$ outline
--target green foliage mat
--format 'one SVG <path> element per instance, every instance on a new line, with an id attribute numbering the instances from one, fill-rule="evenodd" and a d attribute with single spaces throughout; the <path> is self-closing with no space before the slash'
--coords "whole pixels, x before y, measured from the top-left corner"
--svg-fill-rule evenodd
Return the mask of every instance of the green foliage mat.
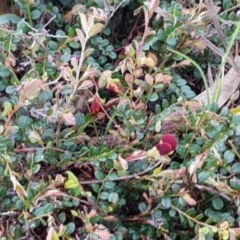
<path id="1" fill-rule="evenodd" d="M 211 17 L 204 3 L 180 3 L 173 1 L 117 1 L 43 1 L 37 0 L 29 1 L 15 0 L 22 13 L 22 18 L 15 17 L 11 20 L 8 15 L 0 16 L 0 181 L 0 239 L 99 239 L 103 240 L 140 239 L 236 239 L 240 236 L 239 220 L 240 206 L 240 152 L 240 120 L 238 102 L 239 92 L 235 93 L 225 107 L 220 109 L 216 103 L 208 101 L 209 105 L 203 106 L 192 99 L 209 85 L 205 73 L 211 71 L 214 79 L 221 68 L 223 75 L 228 69 L 229 65 L 222 64 L 220 56 L 226 50 L 213 26 Z M 237 1 L 226 0 L 216 8 L 217 18 L 224 32 L 227 44 L 231 45 L 239 37 L 236 31 L 239 17 Z M 218 55 L 210 50 L 201 37 L 208 40 L 216 47 Z M 183 106 L 187 113 L 169 117 Z M 169 123 L 162 129 L 162 124 L 167 118 Z"/>

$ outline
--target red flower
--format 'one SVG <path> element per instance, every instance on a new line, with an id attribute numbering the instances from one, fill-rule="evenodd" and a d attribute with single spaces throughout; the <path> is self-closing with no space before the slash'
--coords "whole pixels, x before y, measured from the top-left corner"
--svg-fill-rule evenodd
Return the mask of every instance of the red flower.
<path id="1" fill-rule="evenodd" d="M 101 109 L 101 103 L 100 98 L 96 95 L 95 94 L 93 101 L 91 105 L 91 110 L 93 115 L 94 114 L 98 113 Z"/>
<path id="2" fill-rule="evenodd" d="M 170 134 L 165 134 L 165 136 L 164 134 L 160 143 L 156 145 L 157 150 L 158 150 L 160 155 L 167 155 L 171 154 L 174 150 L 176 150 L 178 143 L 178 141 L 174 135 Z"/>

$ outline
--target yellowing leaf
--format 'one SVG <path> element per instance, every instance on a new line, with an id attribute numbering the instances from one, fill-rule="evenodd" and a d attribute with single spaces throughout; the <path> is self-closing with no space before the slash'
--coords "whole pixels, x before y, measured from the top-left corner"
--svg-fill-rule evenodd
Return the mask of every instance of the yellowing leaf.
<path id="1" fill-rule="evenodd" d="M 72 180 L 67 180 L 69 181 L 65 182 L 64 187 L 67 189 L 73 189 L 79 187 L 79 183 L 77 183 Z"/>
<path id="2" fill-rule="evenodd" d="M 128 162 L 119 155 L 118 158 L 119 161 L 123 170 L 127 170 L 128 168 Z"/>
<path id="3" fill-rule="evenodd" d="M 43 146 L 43 142 L 40 136 L 37 131 L 33 130 L 32 130 L 29 135 L 28 137 L 31 142 L 34 143 L 38 143 L 42 146 Z"/>
<path id="4" fill-rule="evenodd" d="M 81 187 L 77 178 L 72 172 L 68 171 L 66 172 L 68 175 L 68 181 L 64 183 L 66 184 L 63 186 L 67 189 L 75 188 L 80 187 Z"/>
<path id="5" fill-rule="evenodd" d="M 94 50 L 93 48 L 91 48 L 87 49 L 84 53 L 84 58 L 86 58 L 91 55 Z"/>
<path id="6" fill-rule="evenodd" d="M 162 170 L 162 168 L 160 167 L 156 168 L 155 168 L 153 172 L 153 175 L 158 175 Z"/>
<path id="7" fill-rule="evenodd" d="M 76 29 L 76 30 L 79 40 L 82 46 L 83 44 L 84 46 L 85 40 L 85 38 L 83 33 L 82 30 L 78 29 Z"/>
<path id="8" fill-rule="evenodd" d="M 81 25 L 84 33 L 87 35 L 88 28 L 88 24 L 87 19 L 85 14 L 81 13 L 79 13 L 79 14 L 81 21 Z"/>
<path id="9" fill-rule="evenodd" d="M 233 115 L 239 115 L 240 113 L 240 106 L 237 106 L 237 107 L 230 109 L 230 113 Z"/>
<path id="10" fill-rule="evenodd" d="M 153 59 L 148 57 L 149 58 L 146 58 L 145 64 L 149 67 L 154 67 L 155 65 L 155 63 Z"/>
<path id="11" fill-rule="evenodd" d="M 155 65 L 157 64 L 158 60 L 157 56 L 153 53 L 152 52 L 148 53 L 148 56 L 147 57 L 152 59 L 154 61 Z"/>
<path id="12" fill-rule="evenodd" d="M 229 231 L 228 230 L 224 230 L 220 232 L 221 238 L 223 240 L 228 240 L 229 238 Z"/>
<path id="13" fill-rule="evenodd" d="M 240 95 L 240 91 L 238 89 L 230 98 L 230 102 L 233 103 L 237 100 L 238 100 Z"/>
<path id="14" fill-rule="evenodd" d="M 103 27 L 104 25 L 100 23 L 98 23 L 92 27 L 88 33 L 88 36 L 91 37 L 99 33 L 103 30 Z"/>
<path id="15" fill-rule="evenodd" d="M 16 192 L 18 196 L 21 200 L 25 200 L 24 199 L 27 195 L 27 193 L 23 187 L 18 181 L 15 176 L 11 174 L 10 176 L 11 182 L 12 182 L 14 191 L 16 191 Z"/>
<path id="16" fill-rule="evenodd" d="M 197 202 L 188 194 L 185 194 L 182 196 L 185 201 L 186 201 L 188 205 L 192 206 L 196 205 Z"/>
<path id="17" fill-rule="evenodd" d="M 8 102 L 5 102 L 4 104 L 4 108 L 3 115 L 6 116 L 9 114 L 10 114 L 10 113 L 12 110 L 12 104 Z"/>

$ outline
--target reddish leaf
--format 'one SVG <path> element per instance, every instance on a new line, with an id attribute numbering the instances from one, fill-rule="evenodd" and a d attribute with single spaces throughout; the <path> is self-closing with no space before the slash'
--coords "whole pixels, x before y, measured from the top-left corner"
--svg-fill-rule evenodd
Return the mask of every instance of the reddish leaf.
<path id="1" fill-rule="evenodd" d="M 166 142 L 164 142 L 157 144 L 156 147 L 160 154 L 161 155 L 168 155 L 172 150 L 172 148 L 170 144 Z"/>
<path id="2" fill-rule="evenodd" d="M 178 144 L 178 140 L 176 138 L 173 134 L 165 134 L 164 136 L 163 134 L 162 141 L 163 143 L 167 143 L 171 146 L 171 150 L 175 150 L 176 149 Z"/>
<path id="3" fill-rule="evenodd" d="M 108 85 L 110 86 L 108 87 L 111 92 L 119 94 L 120 92 L 118 85 L 116 83 L 112 83 Z"/>

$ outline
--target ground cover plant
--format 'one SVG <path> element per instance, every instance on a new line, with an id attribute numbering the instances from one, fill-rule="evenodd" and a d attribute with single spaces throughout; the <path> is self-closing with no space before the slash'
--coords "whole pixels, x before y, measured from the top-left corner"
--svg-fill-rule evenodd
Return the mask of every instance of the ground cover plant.
<path id="1" fill-rule="evenodd" d="M 226 81 L 224 77 L 233 72 L 239 78 L 238 62 L 233 59 L 238 54 L 239 24 L 239 1 L 226 0 L 222 2 L 203 1 L 187 3 L 179 1 L 140 0 L 120 1 L 66 1 L 16 0 L 8 5 L 17 15 L 4 14 L 0 16 L 0 165 L 0 239 L 112 239 L 237 239 L 240 235 L 239 221 L 240 205 L 240 161 L 239 144 L 240 138 L 239 91 L 230 92 L 231 97 L 220 101 L 224 94 L 221 90 Z M 227 89 L 237 81 L 232 78 Z M 214 86 L 212 93 L 210 85 Z"/>

